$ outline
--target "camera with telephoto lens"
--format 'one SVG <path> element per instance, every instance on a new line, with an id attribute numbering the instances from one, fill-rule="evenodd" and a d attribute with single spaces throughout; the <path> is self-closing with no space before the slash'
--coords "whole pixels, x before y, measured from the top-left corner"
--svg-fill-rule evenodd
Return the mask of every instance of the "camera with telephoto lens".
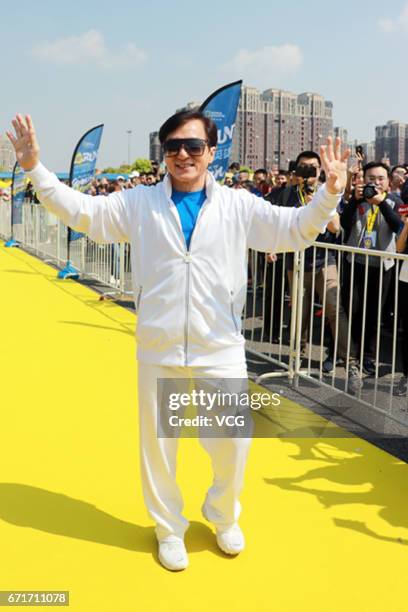
<path id="1" fill-rule="evenodd" d="M 317 168 L 314 166 L 306 164 L 298 164 L 300 165 L 296 166 L 295 172 L 295 176 L 305 179 L 311 178 L 315 178 L 317 175 Z"/>
<path id="2" fill-rule="evenodd" d="M 308 178 L 316 178 L 317 174 L 317 168 L 314 166 L 306 164 L 298 164 L 295 169 L 295 176 L 303 179 L 303 184 L 302 186 L 303 190 L 306 194 L 310 194 L 314 193 L 314 187 L 308 183 Z"/>
<path id="3" fill-rule="evenodd" d="M 363 189 L 363 196 L 364 200 L 368 200 L 374 197 L 379 193 L 375 184 L 370 183 L 366 185 L 365 185 Z"/>

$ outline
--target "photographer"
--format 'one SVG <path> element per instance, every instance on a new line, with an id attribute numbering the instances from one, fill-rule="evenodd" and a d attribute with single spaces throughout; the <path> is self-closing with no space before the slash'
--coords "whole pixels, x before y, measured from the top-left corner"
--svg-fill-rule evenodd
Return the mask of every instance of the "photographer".
<path id="1" fill-rule="evenodd" d="M 326 265 L 326 249 L 316 249 L 316 255 L 314 260 L 314 249 L 311 247 L 305 250 L 304 279 L 304 289 L 302 310 L 301 355 L 306 356 L 311 311 L 314 298 L 312 294 L 313 276 L 315 283 L 315 289 L 322 303 L 326 294 L 326 313 L 333 338 L 336 337 L 336 324 L 337 322 L 338 355 L 345 363 L 347 358 L 347 335 L 348 323 L 346 314 L 340 300 L 338 312 L 338 323 L 336 315 L 339 283 L 335 255 L 329 250 Z M 321 161 L 319 155 L 312 151 L 304 151 L 298 155 L 295 164 L 295 174 L 297 185 L 290 186 L 279 192 L 278 197 L 273 201 L 271 192 L 269 200 L 272 204 L 290 207 L 302 207 L 308 205 L 318 188 L 321 174 Z M 356 353 L 352 341 L 350 347 L 348 379 L 350 392 L 361 388 L 361 379 L 358 371 Z M 333 243 L 341 227 L 338 214 L 327 225 L 326 231 L 318 236 L 316 241 L 326 243 Z M 268 331 L 270 323 L 272 272 L 272 267 L 269 262 L 267 272 L 264 329 Z M 293 270 L 293 254 L 286 255 L 289 282 L 292 286 Z M 323 364 L 323 369 L 327 374 L 333 369 L 333 362 L 330 354 Z M 275 294 L 281 298 L 279 275 L 279 267 L 277 267 L 275 275 L 278 284 L 275 288 Z M 275 312 L 280 308 L 279 301 L 275 298 Z M 277 315 L 275 315 L 272 328 L 275 333 Z M 279 255 L 275 265 L 279 266 Z"/>
<path id="2" fill-rule="evenodd" d="M 395 390 L 395 395 L 400 396 L 407 395 L 408 391 L 408 297 L 408 261 L 404 261 L 401 267 L 399 277 L 399 312 L 402 328 L 402 355 L 403 373 Z M 402 187 L 401 192 L 401 196 L 403 203 L 399 209 L 399 214 L 402 221 L 402 225 L 398 237 L 396 244 L 397 252 L 408 254 L 408 180 Z"/>
<path id="3" fill-rule="evenodd" d="M 350 157 L 349 160 L 350 165 L 347 172 L 347 183 L 343 197 L 338 208 L 340 215 L 344 208 L 345 204 L 349 202 L 355 190 L 356 185 L 363 185 L 363 167 L 364 157 L 361 146 L 356 146 L 356 152 L 354 157 Z"/>
<path id="4" fill-rule="evenodd" d="M 364 189 L 358 190 L 346 205 L 341 216 L 341 224 L 346 233 L 348 246 L 394 253 L 396 248 L 395 235 L 399 230 L 401 221 L 396 209 L 397 205 L 388 195 L 389 190 L 390 168 L 382 162 L 372 162 L 364 165 Z M 352 313 L 352 334 L 357 346 L 363 350 L 363 369 L 366 374 L 374 375 L 376 371 L 374 360 L 376 348 L 380 270 L 380 257 L 368 257 L 368 270 L 365 323 L 364 331 L 362 325 L 364 305 L 364 296 L 366 255 L 355 254 Z M 383 270 L 381 304 L 381 311 L 388 295 L 394 259 L 383 259 Z M 351 254 L 346 258 L 351 264 Z"/>
<path id="5" fill-rule="evenodd" d="M 401 165 L 398 165 L 393 167 L 391 171 L 390 182 L 390 196 L 395 200 L 395 196 L 400 197 L 401 195 L 401 190 L 406 180 L 407 176 L 407 171 L 405 167 Z"/>

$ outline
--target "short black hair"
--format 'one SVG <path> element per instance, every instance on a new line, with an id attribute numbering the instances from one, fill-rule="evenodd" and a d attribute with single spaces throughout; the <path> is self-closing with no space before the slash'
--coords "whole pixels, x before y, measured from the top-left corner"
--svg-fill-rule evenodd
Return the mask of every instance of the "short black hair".
<path id="1" fill-rule="evenodd" d="M 279 169 L 278 171 L 278 175 L 283 175 L 287 177 L 289 174 L 289 172 L 288 171 L 283 169 Z"/>
<path id="2" fill-rule="evenodd" d="M 229 170 L 232 171 L 234 170 L 239 171 L 240 169 L 240 164 L 237 162 L 232 162 L 229 167 Z"/>
<path id="3" fill-rule="evenodd" d="M 365 177 L 366 172 L 374 168 L 380 167 L 386 170 L 388 178 L 391 174 L 391 170 L 389 166 L 383 162 L 378 162 L 374 161 L 368 163 L 363 166 L 363 173 Z"/>
<path id="4" fill-rule="evenodd" d="M 184 110 L 176 113 L 167 119 L 160 128 L 159 133 L 159 139 L 161 144 L 163 144 L 171 133 L 188 122 L 194 120 L 199 120 L 203 123 L 209 146 L 213 147 L 217 145 L 217 129 L 216 125 L 212 120 L 199 110 Z"/>
<path id="5" fill-rule="evenodd" d="M 399 164 L 392 167 L 391 172 L 391 176 L 394 172 L 394 171 L 400 168 L 404 170 L 405 172 L 407 171 L 406 166 L 402 164 Z"/>
<path id="6" fill-rule="evenodd" d="M 320 167 L 322 165 L 320 156 L 315 152 L 313 151 L 302 151 L 297 157 L 295 163 L 297 167 L 299 163 L 301 158 L 314 159 L 318 161 Z"/>
<path id="7" fill-rule="evenodd" d="M 254 175 L 259 173 L 263 173 L 263 174 L 267 175 L 267 170 L 264 168 L 260 168 L 255 170 Z"/>

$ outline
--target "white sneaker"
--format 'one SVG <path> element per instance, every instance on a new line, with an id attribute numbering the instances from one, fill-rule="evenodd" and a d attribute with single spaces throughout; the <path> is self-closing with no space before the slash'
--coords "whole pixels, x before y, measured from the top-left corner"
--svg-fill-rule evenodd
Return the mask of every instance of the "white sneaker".
<path id="1" fill-rule="evenodd" d="M 226 529 L 218 529 L 216 526 L 216 540 L 219 547 L 225 554 L 235 555 L 242 551 L 245 546 L 245 540 L 242 531 L 236 522 L 232 526 Z M 201 510 L 204 517 L 207 521 L 211 522 L 207 514 L 204 503 Z"/>
<path id="2" fill-rule="evenodd" d="M 158 542 L 159 548 L 159 554 L 158 554 L 160 562 L 165 568 L 174 571 L 186 569 L 189 563 L 186 549 L 183 540 L 176 536 L 170 535 Z"/>
<path id="3" fill-rule="evenodd" d="M 236 555 L 240 553 L 245 547 L 245 540 L 242 531 L 237 523 L 234 523 L 232 526 L 225 530 L 221 531 L 217 530 L 216 533 L 216 540 L 219 547 L 224 553 L 231 555 Z"/>

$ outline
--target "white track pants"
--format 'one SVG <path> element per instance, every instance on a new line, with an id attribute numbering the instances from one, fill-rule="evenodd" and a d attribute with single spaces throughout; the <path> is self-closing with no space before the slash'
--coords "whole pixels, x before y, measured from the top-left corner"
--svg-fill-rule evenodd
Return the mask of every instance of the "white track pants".
<path id="1" fill-rule="evenodd" d="M 156 524 L 156 535 L 159 540 L 169 535 L 175 535 L 182 538 L 189 525 L 188 521 L 182 516 L 183 504 L 182 495 L 176 481 L 178 438 L 157 438 L 157 378 L 168 378 L 212 377 L 219 378 L 247 378 L 246 364 L 210 367 L 174 367 L 138 362 L 138 369 L 140 454 L 142 485 L 145 502 L 148 512 Z M 208 517 L 216 526 L 230 525 L 238 520 L 241 509 L 239 497 L 243 484 L 245 467 L 251 438 L 201 438 L 200 443 L 210 455 L 214 474 L 213 484 L 208 491 L 205 501 L 205 510 Z"/>

